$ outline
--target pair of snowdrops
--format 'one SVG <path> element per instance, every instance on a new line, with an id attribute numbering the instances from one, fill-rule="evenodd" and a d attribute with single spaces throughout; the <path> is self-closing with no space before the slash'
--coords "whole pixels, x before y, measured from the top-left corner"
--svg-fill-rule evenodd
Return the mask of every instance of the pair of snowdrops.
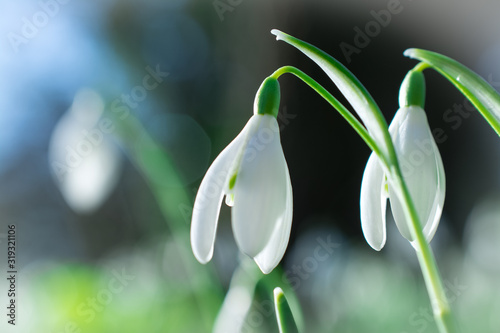
<path id="1" fill-rule="evenodd" d="M 254 114 L 240 133 L 213 162 L 201 183 L 194 205 L 191 230 L 191 243 L 196 258 L 203 264 L 212 258 L 220 207 L 225 195 L 227 204 L 232 207 L 232 227 L 236 242 L 242 252 L 253 258 L 264 274 L 269 273 L 278 265 L 287 247 L 291 228 L 293 204 L 290 176 L 281 145 L 277 117 L 279 105 L 279 86 L 276 79 L 267 77 L 258 91 L 254 108 Z M 419 216 L 427 241 L 431 241 L 439 223 L 445 196 L 445 177 L 443 163 L 430 129 L 424 109 L 418 105 L 411 105 L 404 98 L 390 125 L 389 130 L 400 164 L 410 166 L 402 169 L 404 178 Z M 387 178 L 377 155 L 373 152 L 367 162 L 362 181 L 360 199 L 361 221 L 363 233 L 370 246 L 379 251 L 384 246 L 386 239 L 386 206 L 389 199 L 396 224 L 401 234 L 411 242 L 413 238 L 405 220 L 404 209 Z"/>

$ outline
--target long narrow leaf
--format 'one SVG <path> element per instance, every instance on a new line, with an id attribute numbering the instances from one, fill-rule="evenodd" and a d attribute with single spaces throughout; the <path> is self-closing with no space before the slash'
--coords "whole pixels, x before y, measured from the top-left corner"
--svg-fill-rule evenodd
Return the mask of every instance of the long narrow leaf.
<path id="1" fill-rule="evenodd" d="M 366 89 L 354 75 L 344 66 L 330 55 L 316 47 L 308 43 L 275 29 L 270 32 L 276 36 L 277 40 L 282 40 L 298 49 L 320 66 L 338 88 L 352 106 L 364 124 L 368 131 L 373 137 L 386 156 L 389 157 L 389 144 L 390 138 L 387 129 L 387 124 L 378 106 L 372 97 Z"/>
<path id="2" fill-rule="evenodd" d="M 455 87 L 461 91 L 478 110 L 500 136 L 500 96 L 492 86 L 477 74 L 465 66 L 454 60 L 438 53 L 420 49 L 409 49 L 404 52 L 405 56 L 422 61 L 427 64 L 448 79 Z"/>

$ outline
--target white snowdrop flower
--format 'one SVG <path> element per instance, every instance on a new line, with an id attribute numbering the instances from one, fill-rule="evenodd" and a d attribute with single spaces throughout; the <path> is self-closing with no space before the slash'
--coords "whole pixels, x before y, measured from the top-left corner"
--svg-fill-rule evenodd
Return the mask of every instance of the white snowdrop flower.
<path id="1" fill-rule="evenodd" d="M 423 229 L 423 233 L 428 242 L 433 238 L 440 220 L 445 197 L 445 174 L 441 157 L 428 124 L 425 112 L 421 106 L 423 102 L 423 93 L 414 100 L 414 96 L 407 96 L 408 92 L 403 92 L 403 88 L 408 88 L 409 77 L 413 74 L 412 80 L 423 80 L 420 72 L 409 75 L 403 84 L 399 108 L 389 128 L 403 176 L 404 180 L 407 185 Z M 367 163 L 362 180 L 360 200 L 361 218 L 362 229 L 368 244 L 376 250 L 380 250 L 385 245 L 386 237 L 386 212 L 387 198 L 391 203 L 391 207 L 395 222 L 401 234 L 411 242 L 414 240 L 408 226 L 403 207 L 396 192 L 388 181 L 378 157 L 373 152 Z"/>
<path id="2" fill-rule="evenodd" d="M 104 110 L 104 103 L 97 93 L 88 89 L 83 89 L 76 94 L 73 104 L 69 110 L 59 120 L 52 133 L 49 146 L 49 158 L 52 174 L 56 183 L 69 207 L 77 213 L 90 214 L 99 208 L 110 195 L 118 183 L 122 167 L 122 158 L 118 147 L 113 143 L 108 134 L 114 126 L 109 119 L 101 118 Z"/>
<path id="3" fill-rule="evenodd" d="M 276 119 L 279 106 L 279 84 L 275 78 L 267 78 L 261 86 L 257 94 L 254 107 L 254 114 L 240 133 L 219 155 L 211 165 L 202 181 L 196 197 L 193 210 L 191 230 L 191 243 L 195 257 L 202 263 L 206 263 L 212 258 L 220 207 L 224 196 L 228 205 L 232 207 L 232 229 L 237 244 L 242 252 L 253 258 L 264 274 L 270 273 L 281 260 L 288 244 L 292 219 L 292 188 L 288 169 L 280 142 L 279 127 Z"/>

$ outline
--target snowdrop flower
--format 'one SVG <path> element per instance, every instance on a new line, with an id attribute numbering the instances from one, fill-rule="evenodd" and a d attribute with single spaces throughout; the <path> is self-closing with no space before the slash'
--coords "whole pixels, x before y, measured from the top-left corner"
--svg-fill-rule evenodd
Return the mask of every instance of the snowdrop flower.
<path id="1" fill-rule="evenodd" d="M 429 127 L 425 112 L 422 107 L 425 94 L 423 76 L 421 72 L 410 72 L 404 80 L 400 96 L 400 108 L 397 112 L 389 128 L 404 178 L 417 211 L 427 242 L 432 239 L 436 231 L 441 216 L 445 195 L 445 178 L 444 169 L 441 157 Z M 380 250 L 385 245 L 386 237 L 386 212 L 387 198 L 391 203 L 391 207 L 395 222 L 401 234 L 411 242 L 413 238 L 408 226 L 402 205 L 386 176 L 378 157 L 373 152 L 367 163 L 362 180 L 360 202 L 362 230 L 369 245 L 376 250 Z"/>
<path id="2" fill-rule="evenodd" d="M 102 117 L 104 110 L 104 103 L 101 97 L 94 91 L 87 89 L 82 89 L 76 95 L 73 103 L 70 108 L 61 118 L 56 125 L 52 133 L 49 146 L 49 159 L 53 177 L 64 199 L 72 210 L 81 214 L 91 214 L 101 207 L 112 193 L 119 181 L 123 163 L 119 147 L 110 139 L 109 134 L 113 125 L 108 119 Z"/>
<path id="3" fill-rule="evenodd" d="M 288 244 L 292 218 L 292 191 L 289 173 L 280 142 L 279 129 L 277 121 L 280 94 L 278 80 L 268 77 L 262 84 L 257 93 L 254 106 L 254 114 L 241 132 L 219 155 L 211 165 L 202 181 L 196 197 L 193 210 L 191 230 L 191 243 L 195 257 L 202 263 L 206 263 L 212 258 L 220 207 L 224 196 L 226 204 L 232 207 L 232 229 L 237 244 L 241 251 L 253 258 L 264 274 L 270 273 L 281 260 Z"/>

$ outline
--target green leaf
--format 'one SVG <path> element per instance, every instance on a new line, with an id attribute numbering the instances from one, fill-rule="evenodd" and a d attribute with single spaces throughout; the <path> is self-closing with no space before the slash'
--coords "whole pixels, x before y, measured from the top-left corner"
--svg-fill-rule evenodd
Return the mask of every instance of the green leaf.
<path id="1" fill-rule="evenodd" d="M 448 79 L 455 87 L 461 91 L 478 110 L 497 133 L 500 136 L 500 96 L 491 85 L 476 73 L 465 66 L 454 60 L 438 53 L 420 49 L 409 49 L 404 52 L 404 55 L 421 61 L 427 64 Z"/>
<path id="2" fill-rule="evenodd" d="M 270 32 L 276 36 L 277 40 L 282 40 L 295 47 L 320 66 L 350 103 L 379 147 L 382 149 L 382 152 L 388 159 L 390 150 L 390 137 L 387 131 L 387 124 L 378 106 L 372 97 L 366 89 L 354 75 L 344 66 L 330 55 L 314 46 L 301 40 L 275 29 Z"/>
<path id="3" fill-rule="evenodd" d="M 279 328 L 281 333 L 297 333 L 299 332 L 291 310 L 289 305 L 283 292 L 281 288 L 277 287 L 274 291 L 275 309 Z"/>

